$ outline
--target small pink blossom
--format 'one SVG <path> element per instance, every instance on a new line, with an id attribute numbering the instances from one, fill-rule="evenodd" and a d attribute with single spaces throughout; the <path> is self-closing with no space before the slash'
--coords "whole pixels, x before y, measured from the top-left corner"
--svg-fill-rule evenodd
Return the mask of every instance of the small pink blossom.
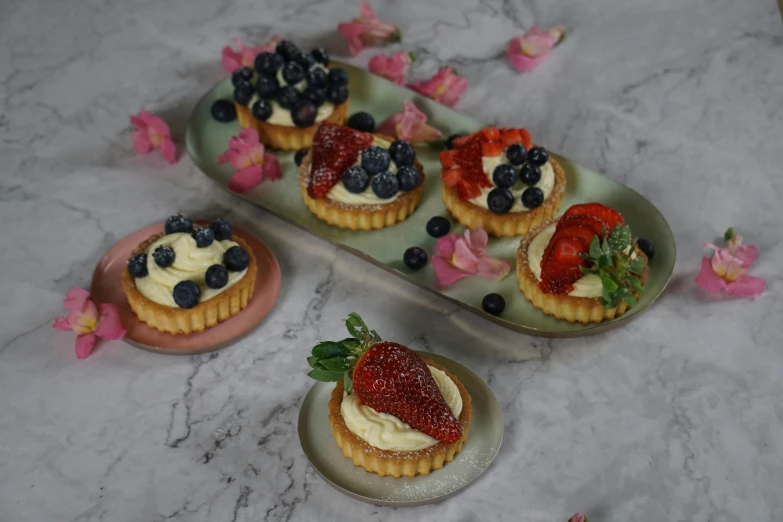
<path id="1" fill-rule="evenodd" d="M 257 47 L 253 48 L 245 46 L 240 40 L 236 38 L 232 39 L 233 43 L 240 49 L 236 52 L 232 47 L 226 46 L 222 49 L 221 58 L 221 63 L 225 70 L 231 73 L 242 67 L 246 67 L 253 68 L 254 66 L 256 55 L 262 52 L 274 52 L 277 45 L 283 38 L 279 35 L 274 35 L 268 42 Z"/>
<path id="2" fill-rule="evenodd" d="M 485 253 L 489 236 L 483 228 L 478 228 L 474 231 L 466 230 L 463 237 L 453 234 L 448 234 L 437 241 L 435 248 L 436 253 L 432 256 L 431 263 L 440 286 L 447 286 L 461 279 L 475 275 L 487 279 L 500 281 L 509 273 L 510 267 L 506 261 L 492 257 Z"/>
<path id="3" fill-rule="evenodd" d="M 379 134 L 385 135 L 412 142 L 431 142 L 441 137 L 441 132 L 433 127 L 426 124 L 427 117 L 423 112 L 419 111 L 411 101 L 405 100 L 403 103 L 403 112 L 392 114 L 375 130 Z"/>
<path id="4" fill-rule="evenodd" d="M 170 130 L 167 124 L 160 118 L 146 111 L 142 111 L 137 114 L 130 116 L 130 123 L 134 127 L 133 136 L 133 142 L 134 150 L 140 154 L 148 154 L 156 148 L 160 148 L 163 156 L 171 164 L 176 163 L 176 147 L 170 136 Z"/>
<path id="5" fill-rule="evenodd" d="M 386 42 L 399 42 L 401 39 L 401 32 L 397 25 L 382 22 L 377 16 L 370 5 L 366 0 L 362 0 L 360 4 L 360 16 L 354 19 L 350 22 L 345 22 L 338 25 L 337 30 L 347 41 L 350 53 L 355 56 L 366 46 L 370 46 L 379 45 Z"/>
<path id="6" fill-rule="evenodd" d="M 417 81 L 408 85 L 409 88 L 440 103 L 449 107 L 453 107 L 458 102 L 460 97 L 467 90 L 467 81 L 464 77 L 457 75 L 451 67 L 447 66 L 440 69 L 431 79 L 424 82 Z"/>
<path id="7" fill-rule="evenodd" d="M 580 513 L 576 513 L 570 518 L 568 522 L 588 522 L 588 520 L 586 516 Z"/>
<path id="8" fill-rule="evenodd" d="M 258 185 L 265 177 L 271 181 L 276 181 L 282 177 L 281 169 L 277 157 L 265 151 L 264 145 L 260 143 L 258 130 L 250 128 L 245 128 L 240 131 L 240 136 L 230 138 L 227 150 L 217 158 L 219 163 L 231 163 L 237 171 L 232 175 L 229 185 L 229 189 L 239 193 L 244 192 Z"/>
<path id="9" fill-rule="evenodd" d="M 89 292 L 80 288 L 73 288 L 67 292 L 63 305 L 69 315 L 57 317 L 53 324 L 53 328 L 60 331 L 66 331 L 73 330 L 77 335 L 75 343 L 75 352 L 78 359 L 85 359 L 91 352 L 97 337 L 107 340 L 115 340 L 122 339 L 126 332 L 122 325 L 118 307 L 114 304 L 105 303 L 98 306 L 89 299 Z"/>
<path id="10" fill-rule="evenodd" d="M 400 51 L 389 57 L 382 53 L 376 55 L 370 59 L 368 66 L 370 72 L 385 78 L 399 85 L 404 85 L 406 74 L 410 65 L 415 59 L 415 55 L 407 51 Z"/>
<path id="11" fill-rule="evenodd" d="M 695 281 L 698 286 L 710 293 L 719 293 L 724 290 L 728 295 L 755 298 L 762 294 L 766 288 L 765 280 L 747 274 L 752 264 L 758 256 L 758 250 L 756 246 L 742 244 L 742 237 L 729 229 L 724 237 L 726 241 L 726 248 L 721 248 L 711 243 L 704 243 L 702 247 L 713 249 L 714 253 L 711 259 L 703 256 L 701 270 Z"/>
<path id="12" fill-rule="evenodd" d="M 529 72 L 533 70 L 542 62 L 547 58 L 553 48 L 561 42 L 565 37 L 566 32 L 564 26 L 556 26 L 548 30 L 544 30 L 534 25 L 528 32 L 521 36 L 513 38 L 509 42 L 507 50 L 508 58 L 514 68 L 519 72 Z"/>

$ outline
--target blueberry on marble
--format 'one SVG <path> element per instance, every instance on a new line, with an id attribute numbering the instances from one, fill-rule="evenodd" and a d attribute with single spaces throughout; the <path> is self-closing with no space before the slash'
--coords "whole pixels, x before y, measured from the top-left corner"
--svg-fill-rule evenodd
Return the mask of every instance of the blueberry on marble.
<path id="1" fill-rule="evenodd" d="M 132 277 L 136 278 L 140 278 L 144 277 L 148 275 L 147 260 L 147 255 L 144 253 L 134 254 L 128 261 L 127 264 L 128 271 Z"/>
<path id="2" fill-rule="evenodd" d="M 453 141 L 457 138 L 464 136 L 463 134 L 451 134 L 446 140 L 445 145 L 445 149 L 448 150 L 452 150 L 454 147 Z"/>
<path id="3" fill-rule="evenodd" d="M 522 145 L 518 144 L 512 144 L 507 148 L 506 152 L 506 156 L 508 160 L 512 165 L 519 166 L 527 160 L 527 151 Z"/>
<path id="4" fill-rule="evenodd" d="M 167 246 L 158 246 L 153 253 L 153 258 L 155 262 L 159 267 L 164 268 L 171 266 L 174 262 L 176 257 L 175 251 L 171 248 Z"/>
<path id="5" fill-rule="evenodd" d="M 419 247 L 411 247 L 406 249 L 403 255 L 403 262 L 409 269 L 418 270 L 422 268 L 427 264 L 428 258 L 426 251 Z"/>
<path id="6" fill-rule="evenodd" d="M 321 106 L 324 102 L 326 98 L 326 93 L 324 89 L 320 88 L 310 85 L 301 93 L 301 97 L 309 100 L 313 102 L 317 107 Z"/>
<path id="7" fill-rule="evenodd" d="M 488 193 L 487 198 L 487 206 L 490 211 L 497 214 L 504 214 L 510 211 L 514 203 L 514 196 L 508 188 L 497 187 Z"/>
<path id="8" fill-rule="evenodd" d="M 385 171 L 375 175 L 372 180 L 371 186 L 374 194 L 382 199 L 388 199 L 393 197 L 399 190 L 399 182 L 397 176 L 389 171 Z"/>
<path id="9" fill-rule="evenodd" d="M 211 228 L 207 227 L 201 227 L 194 230 L 191 235 L 196 242 L 197 248 L 204 248 L 209 247 L 213 243 L 215 238 L 214 233 Z"/>
<path id="10" fill-rule="evenodd" d="M 258 79 L 256 85 L 256 89 L 260 97 L 264 99 L 271 99 L 275 97 L 280 87 L 279 83 L 275 75 L 261 74 Z"/>
<path id="11" fill-rule="evenodd" d="M 263 52 L 256 56 L 254 64 L 256 71 L 262 74 L 274 76 L 285 63 L 285 59 L 279 54 L 268 52 Z"/>
<path id="12" fill-rule="evenodd" d="M 214 264 L 208 268 L 205 274 L 205 282 L 208 287 L 214 289 L 219 289 L 224 287 L 228 282 L 229 275 L 227 268 L 219 264 Z"/>
<path id="13" fill-rule="evenodd" d="M 439 238 L 444 236 L 448 234 L 450 230 L 451 225 L 450 221 L 446 218 L 441 216 L 436 216 L 429 219 L 426 225 L 426 230 L 429 235 L 435 238 Z"/>
<path id="14" fill-rule="evenodd" d="M 240 83 L 245 82 L 250 82 L 253 76 L 253 70 L 247 67 L 241 67 L 235 71 L 232 75 L 231 79 L 232 83 L 235 87 Z"/>
<path id="15" fill-rule="evenodd" d="M 261 99 L 256 101 L 253 105 L 251 109 L 252 114 L 255 119 L 260 121 L 264 121 L 268 120 L 271 116 L 273 111 L 271 104 L 267 100 Z"/>
<path id="16" fill-rule="evenodd" d="M 409 141 L 401 140 L 396 140 L 391 145 L 389 149 L 389 154 L 397 167 L 408 166 L 413 165 L 416 158 L 416 153 L 414 148 Z"/>
<path id="17" fill-rule="evenodd" d="M 240 271 L 244 270 L 249 266 L 250 258 L 249 253 L 239 246 L 233 246 L 226 250 L 223 257 L 223 263 L 229 271 Z"/>
<path id="18" fill-rule="evenodd" d="M 307 154 L 309 150 L 308 148 L 303 148 L 295 153 L 294 158 L 295 165 L 300 167 L 303 159 Z"/>
<path id="19" fill-rule="evenodd" d="M 643 238 L 639 238 L 637 241 L 637 245 L 642 252 L 647 256 L 648 260 L 652 260 L 655 253 L 655 249 L 653 244 L 650 240 Z"/>
<path id="20" fill-rule="evenodd" d="M 301 65 L 295 62 L 287 62 L 283 67 L 282 72 L 282 76 L 286 83 L 290 85 L 294 85 L 300 82 L 304 78 L 305 72 Z"/>
<path id="21" fill-rule="evenodd" d="M 242 82 L 237 84 L 234 91 L 234 98 L 236 102 L 242 105 L 247 105 L 251 100 L 253 96 L 254 92 L 254 88 L 252 84 L 248 82 Z"/>
<path id="22" fill-rule="evenodd" d="M 492 315 L 496 316 L 500 314 L 504 311 L 505 307 L 505 302 L 504 298 L 500 295 L 496 293 L 490 293 L 485 296 L 482 300 L 482 307 L 484 311 Z"/>
<path id="23" fill-rule="evenodd" d="M 495 167 L 492 176 L 493 182 L 496 186 L 504 188 L 509 188 L 516 184 L 518 178 L 516 170 L 509 164 L 503 163 Z"/>
<path id="24" fill-rule="evenodd" d="M 323 48 L 318 48 L 311 51 L 311 54 L 315 60 L 317 62 L 327 67 L 330 61 L 328 52 Z"/>
<path id="25" fill-rule="evenodd" d="M 532 147 L 528 152 L 528 161 L 534 164 L 539 166 L 544 165 L 549 160 L 548 153 L 543 147 Z"/>
<path id="26" fill-rule="evenodd" d="M 293 62 L 298 64 L 305 70 L 306 70 L 315 63 L 315 58 L 310 54 L 301 52 L 297 54 L 292 58 Z"/>
<path id="27" fill-rule="evenodd" d="M 532 164 L 528 162 L 523 165 L 520 169 L 519 177 L 522 182 L 526 185 L 531 186 L 536 185 L 540 181 L 541 177 L 541 172 L 540 168 L 536 165 Z"/>
<path id="28" fill-rule="evenodd" d="M 543 203 L 544 199 L 544 195 L 542 190 L 537 187 L 529 187 L 521 194 L 521 201 L 524 206 L 529 209 L 534 209 L 540 207 Z"/>
<path id="29" fill-rule="evenodd" d="M 281 40 L 276 47 L 275 52 L 283 57 L 287 61 L 291 60 L 295 56 L 300 53 L 300 49 L 296 45 L 290 41 L 286 40 Z"/>
<path id="30" fill-rule="evenodd" d="M 297 127 L 304 128 L 312 126 L 315 122 L 317 117 L 318 109 L 315 103 L 308 99 L 300 98 L 294 105 L 291 111 L 292 120 Z"/>
<path id="31" fill-rule="evenodd" d="M 193 308 L 199 303 L 201 295 L 201 291 L 198 285 L 194 281 L 187 280 L 177 283 L 174 287 L 172 293 L 173 300 L 179 307 L 187 309 Z"/>
<path id="32" fill-rule="evenodd" d="M 165 223 L 165 234 L 182 233 L 190 233 L 193 229 L 193 223 L 190 218 L 180 213 L 169 217 L 168 217 Z"/>
<path id="33" fill-rule="evenodd" d="M 414 166 L 403 166 L 398 169 L 397 174 L 400 189 L 404 191 L 410 191 L 416 188 L 421 181 L 421 176 L 419 171 Z"/>
<path id="34" fill-rule="evenodd" d="M 211 114 L 214 119 L 220 122 L 230 122 L 236 119 L 237 115 L 234 103 L 229 100 L 221 99 L 214 102 L 211 107 Z"/>
<path id="35" fill-rule="evenodd" d="M 220 218 L 213 221 L 209 226 L 213 233 L 214 239 L 218 241 L 222 241 L 229 240 L 233 234 L 233 230 L 231 224 L 224 219 Z"/>
<path id="36" fill-rule="evenodd" d="M 352 193 L 361 193 L 365 191 L 369 184 L 369 176 L 365 170 L 358 166 L 353 166 L 346 170 L 343 176 L 343 183 L 346 189 L 347 190 Z"/>
<path id="37" fill-rule="evenodd" d="M 328 87 L 326 94 L 326 99 L 330 102 L 336 105 L 342 104 L 348 99 L 349 95 L 349 91 L 347 85 L 343 84 L 337 85 L 333 84 Z"/>
<path id="38" fill-rule="evenodd" d="M 389 168 L 391 160 L 390 156 L 387 150 L 378 146 L 371 146 L 361 152 L 361 166 L 369 175 L 374 175 L 387 170 Z"/>
<path id="39" fill-rule="evenodd" d="M 321 67 L 317 65 L 311 65 L 306 71 L 306 77 L 308 85 L 318 87 L 325 87 L 327 83 L 327 74 L 325 70 Z"/>
<path id="40" fill-rule="evenodd" d="M 290 86 L 285 86 L 280 88 L 276 96 L 276 100 L 279 105 L 284 108 L 289 110 L 293 108 L 299 98 L 299 93 L 294 87 Z"/>
<path id="41" fill-rule="evenodd" d="M 328 80 L 331 85 L 346 85 L 349 80 L 347 72 L 343 68 L 336 67 L 329 70 L 328 76 Z"/>
<path id="42" fill-rule="evenodd" d="M 362 111 L 350 116 L 347 122 L 347 127 L 363 132 L 373 133 L 375 129 L 375 121 L 372 115 L 366 112 Z"/>

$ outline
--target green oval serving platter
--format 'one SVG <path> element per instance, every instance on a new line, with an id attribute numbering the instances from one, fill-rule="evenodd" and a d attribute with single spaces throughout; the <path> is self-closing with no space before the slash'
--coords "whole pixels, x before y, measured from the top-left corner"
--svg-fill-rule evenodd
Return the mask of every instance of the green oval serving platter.
<path id="1" fill-rule="evenodd" d="M 653 204 L 634 190 L 554 154 L 566 172 L 567 187 L 561 211 L 576 203 L 598 201 L 620 211 L 636 235 L 653 241 L 655 250 L 644 292 L 635 307 L 621 317 L 600 323 L 582 324 L 558 320 L 534 308 L 519 290 L 515 270 L 515 256 L 520 238 L 491 239 L 487 253 L 508 260 L 512 271 L 502 282 L 489 281 L 475 277 L 462 280 L 446 288 L 438 288 L 433 270 L 430 265 L 419 271 L 410 270 L 402 262 L 403 253 L 409 246 L 420 246 L 432 255 L 436 241 L 425 232 L 426 222 L 433 216 L 449 216 L 441 200 L 438 151 L 426 145 L 417 147 L 417 155 L 427 175 L 421 205 L 405 222 L 377 231 L 350 231 L 331 226 L 321 221 L 308 211 L 302 200 L 292 153 L 278 153 L 284 178 L 275 182 L 264 182 L 242 194 L 234 194 L 307 231 L 363 258 L 414 284 L 431 291 L 497 324 L 526 334 L 550 337 L 575 337 L 601 332 L 622 325 L 648 308 L 664 290 L 672 274 L 677 255 L 673 234 L 665 219 Z M 401 111 L 403 100 L 410 99 L 429 116 L 428 123 L 441 130 L 444 136 L 478 130 L 483 124 L 377 76 L 346 64 L 338 64 L 349 73 L 351 91 L 350 112 L 367 111 L 380 123 L 391 114 Z M 229 138 L 239 134 L 238 122 L 221 123 L 211 118 L 210 109 L 214 100 L 232 98 L 233 89 L 228 78 L 208 92 L 194 107 L 186 133 L 186 148 L 196 166 L 223 189 L 227 190 L 233 166 L 218 163 L 217 157 L 226 150 Z M 506 302 L 506 310 L 497 318 L 481 310 L 482 297 L 492 292 L 501 294 Z M 462 233 L 462 227 L 455 223 L 451 232 Z M 520 117 L 519 126 L 524 126 L 524 118 Z"/>

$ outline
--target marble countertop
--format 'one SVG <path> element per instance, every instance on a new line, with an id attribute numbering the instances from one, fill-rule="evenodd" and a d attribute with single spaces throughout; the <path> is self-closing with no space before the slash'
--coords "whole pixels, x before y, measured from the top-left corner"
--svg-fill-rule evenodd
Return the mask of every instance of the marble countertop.
<path id="1" fill-rule="evenodd" d="M 218 53 L 234 37 L 259 43 L 275 32 L 295 37 L 301 44 L 342 48 L 333 28 L 357 12 L 354 0 L 210 1 L 7 0 L 0 8 L 0 296 L 0 522 L 345 521 L 485 520 L 559 522 L 580 510 L 596 521 L 757 522 L 779 520 L 783 504 L 783 366 L 782 232 L 783 29 L 773 1 L 503 0 L 374 1 L 380 17 L 402 25 L 405 47 L 419 54 L 412 74 L 423 79 L 448 62 L 469 78 L 469 90 L 456 109 L 491 124 L 526 125 L 541 143 L 644 194 L 664 213 L 674 231 L 680 256 L 669 289 L 651 309 L 628 326 L 596 337 L 552 341 L 515 334 L 481 320 L 216 189 L 185 157 L 170 167 L 156 154 L 142 158 L 132 152 L 128 116 L 143 108 L 165 116 L 180 139 L 192 104 L 223 76 Z M 484 476 L 456 497 L 437 505 L 410 509 L 377 508 L 343 497 L 317 476 L 302 453 L 296 431 L 298 409 L 311 384 L 304 372 L 304 355 L 316 341 L 342 334 L 341 319 L 356 309 L 385 336 L 456 359 L 487 380 L 503 408 L 506 424 L 501 456 Z M 120 237 L 176 211 L 207 217 L 224 215 L 270 244 L 279 258 L 284 282 L 278 304 L 260 329 L 231 348 L 199 357 L 153 355 L 121 342 L 105 342 L 84 362 L 74 359 L 73 337 L 50 328 L 68 288 L 88 287 L 95 262 Z M 709 298 L 693 285 L 705 242 L 732 225 L 762 252 L 753 273 L 767 279 L 768 291 L 756 301 Z M 507 40 L 534 25 L 566 24 L 570 36 L 538 70 L 525 76 L 514 73 L 504 60 Z M 350 62 L 363 66 L 374 52 L 367 51 Z"/>

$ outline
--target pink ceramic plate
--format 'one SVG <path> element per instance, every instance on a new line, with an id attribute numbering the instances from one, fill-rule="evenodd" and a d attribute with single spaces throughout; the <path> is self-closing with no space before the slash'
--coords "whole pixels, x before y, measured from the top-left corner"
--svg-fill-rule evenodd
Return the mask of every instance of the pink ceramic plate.
<path id="1" fill-rule="evenodd" d="M 91 282 L 91 297 L 97 303 L 113 303 L 119 306 L 122 321 L 127 330 L 125 340 L 134 345 L 155 352 L 171 354 L 193 354 L 216 350 L 226 346 L 242 337 L 258 325 L 271 310 L 278 297 L 281 278 L 278 262 L 267 246 L 246 231 L 234 227 L 234 233 L 247 242 L 253 250 L 258 263 L 258 273 L 252 298 L 245 309 L 238 314 L 202 332 L 186 335 L 173 335 L 159 332 L 139 321 L 128 305 L 122 288 L 121 275 L 132 252 L 146 238 L 164 231 L 164 224 L 160 223 L 142 229 L 122 239 L 107 252 L 97 265 Z"/>

